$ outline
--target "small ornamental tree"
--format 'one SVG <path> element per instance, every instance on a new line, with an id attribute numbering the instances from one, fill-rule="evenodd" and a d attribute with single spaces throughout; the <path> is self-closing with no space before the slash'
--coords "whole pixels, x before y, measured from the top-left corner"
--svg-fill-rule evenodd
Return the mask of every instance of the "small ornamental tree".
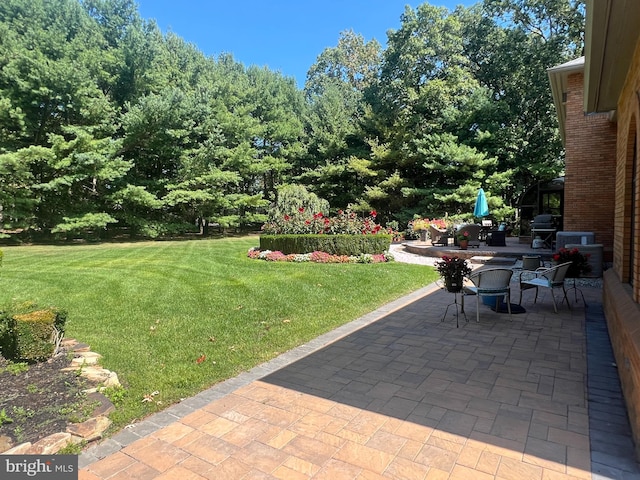
<path id="1" fill-rule="evenodd" d="M 277 192 L 277 199 L 270 207 L 268 213 L 268 222 L 275 221 L 282 218 L 286 215 L 294 215 L 301 209 L 308 212 L 329 212 L 329 203 L 315 194 L 307 191 L 305 187 L 301 185 L 286 185 L 279 188 Z"/>

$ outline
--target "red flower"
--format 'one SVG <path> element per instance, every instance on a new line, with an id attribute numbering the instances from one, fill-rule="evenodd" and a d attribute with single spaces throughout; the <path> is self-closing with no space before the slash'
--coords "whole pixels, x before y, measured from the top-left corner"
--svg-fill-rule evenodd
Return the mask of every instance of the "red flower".
<path id="1" fill-rule="evenodd" d="M 305 220 L 305 224 L 308 225 L 311 223 L 310 220 Z"/>
<path id="2" fill-rule="evenodd" d="M 304 207 L 299 207 L 298 209 L 299 213 L 304 213 L 305 210 Z"/>
<path id="3" fill-rule="evenodd" d="M 327 225 L 331 222 L 330 221 L 328 218 L 324 218 L 324 224 Z"/>
<path id="4" fill-rule="evenodd" d="M 343 210 L 338 210 L 338 214 L 341 215 L 343 215 L 344 211 L 343 213 Z"/>
<path id="5" fill-rule="evenodd" d="M 377 212 L 374 210 L 373 210 L 370 212 L 370 216 L 374 218 L 377 216 Z"/>
<path id="6" fill-rule="evenodd" d="M 289 215 L 285 215 L 284 218 L 285 221 L 289 221 L 290 220 L 290 216 Z"/>

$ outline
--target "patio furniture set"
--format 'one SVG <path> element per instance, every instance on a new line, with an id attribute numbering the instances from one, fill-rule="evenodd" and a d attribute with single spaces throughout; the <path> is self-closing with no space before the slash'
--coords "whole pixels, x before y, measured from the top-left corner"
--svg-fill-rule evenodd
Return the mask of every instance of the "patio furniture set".
<path id="1" fill-rule="evenodd" d="M 479 248 L 483 241 L 489 246 L 506 246 L 506 228 L 503 223 L 498 227 L 494 226 L 492 221 L 488 220 L 484 220 L 481 224 L 463 224 L 449 230 L 442 230 L 438 229 L 432 225 L 429 226 L 429 235 L 433 246 L 448 246 L 452 244 L 458 246 L 459 242 L 458 237 L 466 231 L 469 247 L 475 247 Z"/>
<path id="2" fill-rule="evenodd" d="M 511 294 L 511 282 L 514 270 L 507 268 L 492 268 L 473 272 L 466 277 L 467 281 L 461 286 L 460 290 L 452 291 L 455 300 L 447 306 L 442 321 L 444 321 L 450 307 L 455 307 L 456 326 L 459 326 L 458 319 L 458 307 L 468 323 L 464 307 L 464 296 L 471 295 L 476 295 L 476 321 L 480 322 L 480 301 L 482 297 L 489 297 L 495 300 L 495 311 L 500 313 L 503 302 L 511 320 L 512 313 Z M 518 305 L 522 304 L 523 291 L 535 289 L 534 303 L 537 302 L 539 289 L 549 289 L 555 314 L 558 312 L 558 304 L 553 290 L 562 290 L 561 304 L 566 301 L 567 307 L 571 309 L 565 285 L 565 278 L 573 262 L 567 262 L 549 267 L 538 267 L 530 270 L 525 268 L 518 274 L 518 280 L 520 291 Z M 523 267 L 535 267 L 532 263 L 525 264 L 523 261 Z M 579 292 L 574 280 L 574 285 L 569 290 L 574 289 Z M 461 299 L 459 303 L 457 294 L 461 294 Z"/>

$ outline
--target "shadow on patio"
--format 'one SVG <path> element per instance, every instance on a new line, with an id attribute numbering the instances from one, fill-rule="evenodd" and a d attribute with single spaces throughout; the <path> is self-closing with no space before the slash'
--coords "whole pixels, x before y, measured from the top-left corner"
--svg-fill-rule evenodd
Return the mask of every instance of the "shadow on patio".
<path id="1" fill-rule="evenodd" d="M 527 311 L 509 318 L 508 314 L 497 314 L 481 304 L 481 323 L 475 323 L 475 302 L 467 302 L 468 324 L 461 318 L 460 329 L 451 313 L 442 323 L 442 314 L 453 296 L 440 289 L 417 300 L 262 379 L 266 383 L 354 408 L 332 408 L 315 421 L 327 423 L 319 433 L 354 443 L 353 452 L 359 451 L 359 466 L 365 468 L 378 462 L 382 451 L 386 463 L 417 472 L 424 466 L 450 476 L 437 478 L 486 478 L 520 479 L 530 478 L 591 478 L 590 448 L 586 388 L 585 308 L 581 301 L 571 312 L 564 306 L 554 315 L 550 299 L 541 295 L 536 306 L 526 294 L 523 304 Z M 588 303 L 599 302 L 601 289 L 583 288 Z M 370 448 L 358 450 L 356 444 Z"/>
<path id="2" fill-rule="evenodd" d="M 453 296 L 432 284 L 349 323 L 148 418 L 83 452 L 79 460 L 81 480 L 128 478 L 241 479 L 254 478 L 313 479 L 443 479 L 514 480 L 639 479 L 615 367 L 606 350 L 610 348 L 600 305 L 601 288 L 582 288 L 590 307 L 579 304 L 570 312 L 564 304 L 556 315 L 545 292 L 534 306 L 526 296 L 526 312 L 518 315 L 496 314 L 483 305 L 479 324 L 475 322 L 475 301 L 466 305 L 470 321 L 457 328 L 451 315 L 441 323 L 441 316 Z"/>

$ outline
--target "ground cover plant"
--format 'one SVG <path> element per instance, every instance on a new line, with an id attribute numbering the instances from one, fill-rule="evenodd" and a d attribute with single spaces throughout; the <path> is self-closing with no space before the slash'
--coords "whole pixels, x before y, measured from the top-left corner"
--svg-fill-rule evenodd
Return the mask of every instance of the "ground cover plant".
<path id="1" fill-rule="evenodd" d="M 24 362 L 9 362 L 0 356 L 0 437 L 9 437 L 14 445 L 23 442 L 34 442 L 48 435 L 64 431 L 69 422 L 80 422 L 86 420 L 89 414 L 98 404 L 82 391 L 91 386 L 73 372 L 63 371 L 70 364 L 70 360 L 64 355 L 57 355 L 51 361 L 28 364 Z M 0 441 L 0 447 L 7 444 Z"/>
<path id="2" fill-rule="evenodd" d="M 119 428 L 277 355 L 318 335 L 374 309 L 393 299 L 434 281 L 438 276 L 433 268 L 396 262 L 369 264 L 330 264 L 257 261 L 248 257 L 247 251 L 258 243 L 257 237 L 206 240 L 55 246 L 6 247 L 0 279 L 0 304 L 15 299 L 28 299 L 65 308 L 68 313 L 66 335 L 91 345 L 91 349 L 103 355 L 102 366 L 118 373 L 126 390 L 118 394 L 118 410 L 111 416 L 115 427 Z"/>

